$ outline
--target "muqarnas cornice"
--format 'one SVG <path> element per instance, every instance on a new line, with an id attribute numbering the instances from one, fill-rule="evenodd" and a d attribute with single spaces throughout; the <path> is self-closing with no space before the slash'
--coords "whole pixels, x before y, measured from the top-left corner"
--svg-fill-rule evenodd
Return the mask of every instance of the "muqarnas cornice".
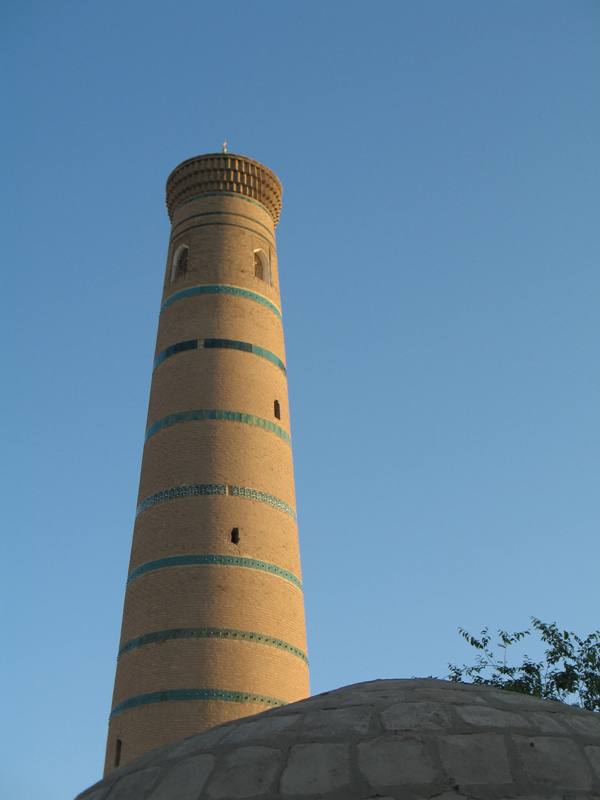
<path id="1" fill-rule="evenodd" d="M 181 163 L 169 176 L 167 182 L 167 208 L 171 221 L 177 208 L 200 196 L 216 193 L 230 193 L 244 196 L 257 202 L 264 206 L 271 216 L 275 224 L 279 222 L 282 200 L 282 187 L 275 173 L 257 161 L 237 154 L 218 153 L 193 157 Z"/>

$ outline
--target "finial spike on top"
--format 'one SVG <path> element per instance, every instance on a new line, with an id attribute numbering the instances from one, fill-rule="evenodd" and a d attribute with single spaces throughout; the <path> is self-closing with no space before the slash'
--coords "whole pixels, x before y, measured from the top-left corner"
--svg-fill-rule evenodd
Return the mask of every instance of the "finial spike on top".
<path id="1" fill-rule="evenodd" d="M 224 153 L 224 154 L 228 152 L 228 142 L 226 139 L 223 141 L 222 148 L 222 153 Z"/>

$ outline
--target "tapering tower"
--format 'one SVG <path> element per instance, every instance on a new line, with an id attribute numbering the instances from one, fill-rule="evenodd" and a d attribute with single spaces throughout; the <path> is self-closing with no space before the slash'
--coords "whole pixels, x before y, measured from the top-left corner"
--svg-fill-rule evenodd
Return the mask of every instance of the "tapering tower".
<path id="1" fill-rule="evenodd" d="M 281 185 L 273 172 L 255 160 L 224 152 L 191 158 L 178 166 L 167 180 L 167 207 L 172 224 L 157 339 L 139 491 L 106 756 L 106 771 L 123 765 L 148 750 L 230 720 L 305 697 L 309 689 L 296 517 L 285 359 L 275 234 L 281 206 Z"/>

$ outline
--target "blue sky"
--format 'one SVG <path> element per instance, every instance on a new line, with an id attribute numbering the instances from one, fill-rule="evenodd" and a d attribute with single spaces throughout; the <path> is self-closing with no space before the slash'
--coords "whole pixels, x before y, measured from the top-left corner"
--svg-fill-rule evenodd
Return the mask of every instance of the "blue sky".
<path id="1" fill-rule="evenodd" d="M 0 790 L 12 800 L 64 800 L 97 779 L 101 770 L 130 544 L 168 228 L 163 185 L 170 170 L 185 157 L 217 150 L 226 136 L 231 150 L 258 158 L 276 171 L 284 183 L 284 209 L 278 235 L 313 692 L 377 677 L 447 674 L 447 662 L 470 658 L 455 629 L 523 628 L 532 614 L 584 633 L 598 627 L 600 426 L 598 237 L 600 6 L 592 0 L 434 0 L 394 2 L 89 2 L 22 2 L 5 3 L 1 24 L 3 75 L 8 76 L 1 154 L 4 170 L 4 390 L 1 395 L 4 451 L 3 718 Z"/>

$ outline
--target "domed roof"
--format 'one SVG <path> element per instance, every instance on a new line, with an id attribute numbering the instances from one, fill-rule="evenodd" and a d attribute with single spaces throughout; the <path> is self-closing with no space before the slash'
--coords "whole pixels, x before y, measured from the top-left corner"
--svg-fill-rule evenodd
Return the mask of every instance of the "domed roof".
<path id="1" fill-rule="evenodd" d="M 256 715 L 237 720 L 148 753 L 81 794 L 77 800 L 230 800 L 241 798 L 260 800 L 400 800 L 481 798 L 534 800 L 568 798 L 600 798 L 600 715 L 561 704 L 492 688 L 430 679 L 407 680 L 382 680 L 352 685 Z"/>

